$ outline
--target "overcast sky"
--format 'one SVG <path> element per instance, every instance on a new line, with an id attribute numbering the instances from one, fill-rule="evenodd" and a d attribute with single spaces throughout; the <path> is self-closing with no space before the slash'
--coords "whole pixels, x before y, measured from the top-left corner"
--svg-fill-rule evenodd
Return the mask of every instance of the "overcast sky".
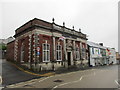
<path id="1" fill-rule="evenodd" d="M 116 51 L 118 51 L 118 1 L 120 0 L 2 0 L 0 4 L 0 12 L 1 10 L 0 18 L 1 16 L 0 23 L 0 30 L 2 30 L 2 32 L 0 32 L 0 38 L 8 38 L 9 36 L 13 36 L 15 33 L 15 29 L 16 29 L 28 21 L 34 18 L 38 18 L 49 22 L 53 22 L 52 21 L 53 16 L 55 19 L 55 23 L 61 25 L 62 25 L 63 22 L 65 22 L 66 27 L 71 28 L 74 24 L 75 30 L 79 30 L 80 27 L 81 29 L 81 31 L 86 34 L 88 35 L 89 42 L 90 41 L 92 41 L 98 43 L 103 42 L 105 47 L 106 46 L 109 47 L 116 48 Z"/>

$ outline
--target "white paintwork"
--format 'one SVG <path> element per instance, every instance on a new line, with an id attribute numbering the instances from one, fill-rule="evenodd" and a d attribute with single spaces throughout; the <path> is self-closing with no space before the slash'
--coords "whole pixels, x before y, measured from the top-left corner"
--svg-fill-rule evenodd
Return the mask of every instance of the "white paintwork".
<path id="1" fill-rule="evenodd" d="M 66 40 L 62 41 L 64 42 L 64 50 L 65 60 L 67 60 L 67 56 L 66 47 Z"/>
<path id="2" fill-rule="evenodd" d="M 111 54 L 109 55 L 110 59 L 109 58 L 109 63 L 112 63 L 112 61 L 114 65 L 115 64 L 117 63 L 116 58 L 116 53 L 115 49 L 109 48 L 107 49 L 109 49 Z"/>
<path id="3" fill-rule="evenodd" d="M 18 40 L 16 38 L 14 45 L 14 60 L 17 61 L 17 53 L 18 49 L 17 51 L 18 47 Z"/>
<path id="4" fill-rule="evenodd" d="M 91 47 L 89 49 L 90 53 L 89 51 L 90 55 L 90 65 L 95 66 L 95 62 L 96 64 L 101 63 L 102 65 L 101 57 L 102 59 L 102 54 L 100 53 L 101 51 L 100 52 L 101 47 L 103 49 L 105 49 L 105 47 L 99 45 L 99 44 L 91 42 L 88 41 L 87 44 Z M 93 52 L 94 52 L 94 53 L 93 54 Z"/>
<path id="5" fill-rule="evenodd" d="M 55 37 L 53 37 L 53 47 L 54 57 L 54 61 L 56 59 L 55 50 Z"/>
<path id="6" fill-rule="evenodd" d="M 45 62 L 50 62 L 50 45 L 47 41 L 46 39 L 45 43 L 42 44 L 42 49 L 43 47 L 43 45 L 46 44 L 46 49 L 48 44 L 49 46 L 49 50 L 44 50 L 43 48 L 42 53 L 42 57 L 43 55 L 42 59 L 44 60 L 44 56 L 43 52 L 45 51 L 49 51 L 49 60 L 48 61 L 42 61 Z M 46 56 L 47 58 L 47 53 Z"/>

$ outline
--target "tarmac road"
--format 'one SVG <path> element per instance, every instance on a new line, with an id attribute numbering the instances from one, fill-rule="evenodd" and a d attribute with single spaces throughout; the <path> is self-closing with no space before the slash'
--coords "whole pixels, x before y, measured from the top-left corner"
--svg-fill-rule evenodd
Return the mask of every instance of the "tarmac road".
<path id="1" fill-rule="evenodd" d="M 2 65 L 2 73 L 3 85 L 7 85 L 8 87 L 4 90 L 11 88 L 49 88 L 51 90 L 55 90 L 59 88 L 116 88 L 120 87 L 120 83 L 118 81 L 118 75 L 120 67 L 118 69 L 118 65 L 102 66 L 96 68 L 92 68 L 87 70 L 81 70 L 73 72 L 66 73 L 54 75 L 54 76 L 40 78 L 38 79 L 32 79 L 37 77 L 23 72 L 19 70 L 15 67 L 10 64 L 10 63 L 5 60 L 3 60 Z M 19 83 L 20 82 L 22 83 Z M 10 85 L 11 84 L 13 85 Z"/>
<path id="2" fill-rule="evenodd" d="M 112 90 L 116 90 L 120 85 L 118 82 L 118 65 L 111 65 L 109 66 L 103 66 L 96 68 L 85 70 L 84 70 L 73 72 L 68 73 L 60 74 L 54 76 L 46 77 L 32 81 L 28 82 L 23 82 L 23 83 L 10 86 L 7 88 L 49 88 L 51 90 L 55 90 L 59 88 L 116 88 Z"/>

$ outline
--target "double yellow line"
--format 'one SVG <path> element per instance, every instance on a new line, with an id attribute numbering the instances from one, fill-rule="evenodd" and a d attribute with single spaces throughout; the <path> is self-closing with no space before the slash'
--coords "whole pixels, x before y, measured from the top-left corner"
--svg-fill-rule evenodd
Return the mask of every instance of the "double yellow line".
<path id="1" fill-rule="evenodd" d="M 26 73 L 37 76 L 51 76 L 56 74 L 53 72 L 51 72 L 43 74 L 38 74 L 31 72 L 30 72 L 19 67 L 15 64 L 10 62 L 11 64 L 20 70 Z"/>

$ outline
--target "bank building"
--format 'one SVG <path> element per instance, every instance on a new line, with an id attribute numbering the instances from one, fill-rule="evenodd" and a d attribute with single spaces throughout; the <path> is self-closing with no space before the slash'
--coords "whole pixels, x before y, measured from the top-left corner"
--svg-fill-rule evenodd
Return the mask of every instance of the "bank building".
<path id="1" fill-rule="evenodd" d="M 81 31 L 81 29 L 79 29 L 79 31 L 74 30 L 74 25 L 72 29 L 66 27 L 64 21 L 62 26 L 55 23 L 54 17 L 51 23 L 40 19 L 34 18 L 34 19 L 29 21 L 17 29 L 15 31 L 15 36 L 14 34 L 15 39 L 14 41 L 8 44 L 8 59 L 25 66 L 29 68 L 35 68 L 38 70 L 56 70 L 60 68 L 68 68 L 74 66 L 79 67 L 83 66 L 81 65 L 87 66 L 89 62 L 87 58 L 88 58 L 87 51 L 87 38 L 85 33 L 84 35 Z M 13 49 L 13 53 L 12 51 Z M 13 57 L 15 58 L 12 58 Z"/>

